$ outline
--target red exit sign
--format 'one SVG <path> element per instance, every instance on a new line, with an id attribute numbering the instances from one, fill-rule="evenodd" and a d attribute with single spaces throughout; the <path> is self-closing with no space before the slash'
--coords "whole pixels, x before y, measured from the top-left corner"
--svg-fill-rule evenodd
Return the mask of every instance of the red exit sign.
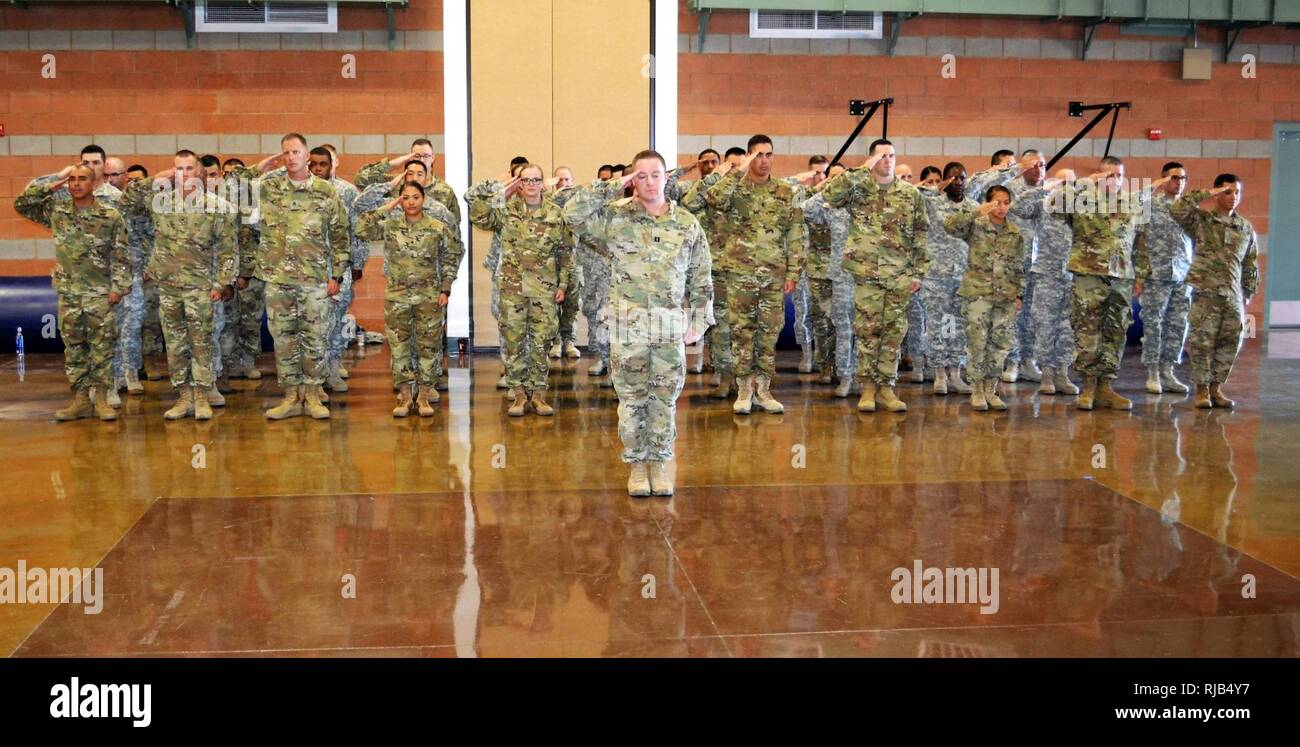
<path id="1" fill-rule="evenodd" d="M 1161 129 L 1148 129 L 1147 133 L 1148 139 L 1153 141 L 1157 140 L 1161 140 L 1163 136 Z"/>

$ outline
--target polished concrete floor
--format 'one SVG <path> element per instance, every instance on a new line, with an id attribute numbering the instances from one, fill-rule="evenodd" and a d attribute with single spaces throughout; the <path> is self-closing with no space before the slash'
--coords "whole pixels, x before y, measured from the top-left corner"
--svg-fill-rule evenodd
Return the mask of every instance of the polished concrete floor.
<path id="1" fill-rule="evenodd" d="M 58 356 L 31 356 L 20 379 L 13 357 L 0 360 L 0 567 L 102 567 L 105 607 L 95 616 L 72 604 L 0 604 L 0 655 L 439 656 L 1295 656 L 1300 653 L 1300 345 L 1292 332 L 1249 341 L 1230 387 L 1237 410 L 1195 411 L 1185 396 L 1143 394 L 1136 352 L 1130 349 L 1120 387 L 1137 401 L 1132 413 L 1075 411 L 1071 398 L 1038 396 L 1030 383 L 1014 385 L 1007 414 L 974 414 L 963 397 L 934 397 L 918 384 L 900 386 L 908 414 L 861 414 L 794 369 L 793 354 L 782 353 L 777 391 L 787 413 L 733 417 L 727 403 L 707 398 L 707 376 L 690 376 L 678 408 L 677 495 L 672 499 L 629 499 L 616 430 L 615 395 L 585 375 L 589 359 L 555 365 L 552 418 L 506 418 L 495 355 L 452 364 L 451 385 L 435 418 L 393 420 L 387 351 L 377 345 L 349 358 L 351 392 L 335 395 L 332 420 L 267 423 L 260 412 L 279 398 L 272 378 L 241 382 L 212 422 L 163 421 L 171 396 L 162 382 L 148 383 L 145 398 L 126 398 L 118 422 L 54 423 L 52 413 L 67 397 Z M 997 612 L 982 614 L 978 603 L 895 603 L 895 572 L 925 567 L 998 570 Z"/>

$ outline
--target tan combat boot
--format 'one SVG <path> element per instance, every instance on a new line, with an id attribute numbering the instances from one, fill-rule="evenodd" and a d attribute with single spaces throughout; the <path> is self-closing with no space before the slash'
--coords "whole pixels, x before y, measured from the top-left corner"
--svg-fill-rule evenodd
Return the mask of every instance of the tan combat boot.
<path id="1" fill-rule="evenodd" d="M 963 380 L 960 367 L 949 367 L 947 370 L 947 380 L 950 390 L 960 394 L 968 394 L 972 393 L 972 385 Z"/>
<path id="2" fill-rule="evenodd" d="M 1210 386 L 1207 384 L 1196 384 L 1195 393 L 1193 400 L 1194 407 L 1201 409 L 1211 409 L 1213 405 L 1210 394 Z"/>
<path id="3" fill-rule="evenodd" d="M 878 402 L 891 412 L 906 412 L 907 406 L 904 402 L 897 398 L 892 386 L 885 385 L 880 387 L 877 396 Z"/>
<path id="4" fill-rule="evenodd" d="M 1064 367 L 1056 370 L 1055 388 L 1058 393 L 1069 395 L 1075 395 L 1079 394 L 1079 387 L 1072 383 L 1069 377 L 1068 367 Z"/>
<path id="5" fill-rule="evenodd" d="M 176 420 L 191 416 L 194 412 L 194 405 L 193 390 L 191 386 L 183 385 L 177 388 L 178 398 L 172 407 L 163 413 L 166 420 Z"/>
<path id="6" fill-rule="evenodd" d="M 548 357 L 552 359 L 557 359 L 561 358 L 562 352 L 562 347 L 560 343 L 556 342 L 551 347 L 548 352 Z"/>
<path id="7" fill-rule="evenodd" d="M 74 398 L 71 403 L 55 412 L 55 418 L 59 421 L 69 421 L 81 418 L 87 418 L 93 416 L 93 409 L 88 389 L 82 388 L 74 391 Z"/>
<path id="8" fill-rule="evenodd" d="M 648 477 L 651 488 L 651 494 L 655 496 L 671 496 L 674 492 L 674 486 L 665 461 L 649 461 L 648 466 Z"/>
<path id="9" fill-rule="evenodd" d="M 279 420 L 299 416 L 303 414 L 302 398 L 299 386 L 287 386 L 281 402 L 264 413 L 268 419 Z"/>
<path id="10" fill-rule="evenodd" d="M 143 395 L 144 389 L 138 377 L 138 372 L 132 367 L 128 367 L 124 373 L 128 394 L 138 396 Z"/>
<path id="11" fill-rule="evenodd" d="M 429 386 L 420 386 L 417 392 L 415 403 L 419 416 L 424 417 L 432 417 L 436 412 L 436 408 L 432 403 L 439 400 L 440 398 L 435 389 Z M 432 399 L 429 393 L 433 394 Z"/>
<path id="12" fill-rule="evenodd" d="M 607 373 L 608 369 L 603 359 L 598 358 L 595 364 L 588 369 L 587 374 L 590 376 L 601 376 Z"/>
<path id="13" fill-rule="evenodd" d="M 348 391 L 348 383 L 337 373 L 336 373 L 327 379 L 326 386 L 332 391 L 340 393 L 344 393 Z"/>
<path id="14" fill-rule="evenodd" d="M 758 376 L 756 380 L 757 384 L 756 389 L 755 402 L 764 411 L 770 413 L 782 413 L 784 409 L 782 404 L 773 398 L 770 392 L 770 379 L 765 376 Z"/>
<path id="15" fill-rule="evenodd" d="M 874 381 L 863 381 L 861 395 L 857 405 L 858 410 L 864 412 L 876 412 L 876 394 L 877 386 Z"/>
<path id="16" fill-rule="evenodd" d="M 521 386 L 515 390 L 513 401 L 507 412 L 508 416 L 513 417 L 522 417 L 526 412 L 528 399 L 527 394 Z"/>
<path id="17" fill-rule="evenodd" d="M 577 347 L 571 342 L 565 342 L 563 349 L 564 357 L 571 359 L 580 359 L 581 353 Z"/>
<path id="18" fill-rule="evenodd" d="M 629 495 L 636 497 L 647 497 L 652 494 L 652 490 L 648 475 L 646 464 L 643 462 L 635 462 L 630 465 L 631 467 L 627 485 Z"/>
<path id="19" fill-rule="evenodd" d="M 349 379 L 350 375 L 349 371 L 345 367 L 339 366 L 337 373 L 338 377 L 344 380 Z"/>
<path id="20" fill-rule="evenodd" d="M 193 412 L 195 420 L 210 420 L 213 416 L 212 406 L 209 402 L 207 390 L 197 387 L 192 387 L 191 390 L 193 398 Z"/>
<path id="21" fill-rule="evenodd" d="M 1109 379 L 1103 379 L 1098 382 L 1096 397 L 1097 403 L 1104 407 L 1120 410 L 1128 410 L 1132 409 L 1132 401 L 1120 395 L 1113 390 Z"/>
<path id="22" fill-rule="evenodd" d="M 817 380 L 818 383 L 822 385 L 829 385 L 834 383 L 834 374 L 829 365 L 821 372 L 821 373 Z"/>
<path id="23" fill-rule="evenodd" d="M 972 391 L 970 396 L 970 400 L 972 408 L 977 411 L 987 411 L 989 407 L 984 393 L 985 383 L 978 380 L 972 381 Z"/>
<path id="24" fill-rule="evenodd" d="M 245 375 L 248 380 L 260 380 L 262 377 L 262 373 L 255 365 L 250 366 Z"/>
<path id="25" fill-rule="evenodd" d="M 713 390 L 710 394 L 711 397 L 716 398 L 725 399 L 729 397 L 733 382 L 733 378 L 730 374 L 723 372 L 719 372 L 715 374 L 716 379 Z"/>
<path id="26" fill-rule="evenodd" d="M 948 379 L 946 369 L 942 367 L 936 367 L 935 372 L 932 393 L 936 395 L 946 396 L 948 393 Z"/>
<path id="27" fill-rule="evenodd" d="M 304 385 L 302 388 L 303 392 L 304 406 L 305 411 L 314 419 L 328 419 L 330 416 L 330 411 L 321 400 L 320 395 L 320 385 Z"/>
<path id="28" fill-rule="evenodd" d="M 111 421 L 116 420 L 117 416 L 116 412 L 108 400 L 104 387 L 97 386 L 91 388 L 91 397 L 95 416 L 102 421 Z"/>
<path id="29" fill-rule="evenodd" d="M 1159 365 L 1148 365 L 1147 368 L 1148 375 L 1146 381 L 1146 391 L 1151 394 L 1163 394 L 1163 389 L 1161 384 L 1160 369 Z"/>
<path id="30" fill-rule="evenodd" d="M 393 416 L 399 418 L 404 418 L 410 415 L 413 402 L 412 398 L 410 385 L 404 385 L 399 389 L 396 407 L 392 411 Z"/>
<path id="31" fill-rule="evenodd" d="M 811 373 L 813 370 L 813 344 L 809 343 L 802 346 L 802 356 L 798 368 L 799 373 Z"/>
<path id="32" fill-rule="evenodd" d="M 215 408 L 224 407 L 226 404 L 226 399 L 219 389 L 215 385 L 206 391 L 207 399 L 210 406 Z"/>
<path id="33" fill-rule="evenodd" d="M 1094 409 L 1094 403 L 1098 383 L 1096 377 L 1090 376 L 1085 376 L 1082 389 L 1076 400 L 1076 408 L 1083 410 L 1090 410 Z"/>
<path id="34" fill-rule="evenodd" d="M 1040 395 L 1055 395 L 1057 391 L 1055 383 L 1055 370 L 1049 367 L 1042 368 L 1042 377 L 1040 386 L 1037 391 Z"/>
<path id="35" fill-rule="evenodd" d="M 1008 406 L 1005 401 L 1000 398 L 998 392 L 999 378 L 985 380 L 984 395 L 986 402 L 991 409 L 998 410 L 1007 410 Z"/>
<path id="36" fill-rule="evenodd" d="M 1041 381 L 1043 374 L 1034 359 L 1030 358 L 1022 362 L 1018 367 L 1018 378 L 1036 383 Z"/>
<path id="37" fill-rule="evenodd" d="M 553 407 L 546 402 L 544 398 L 544 390 L 536 390 L 531 393 L 530 403 L 535 412 L 541 416 L 551 416 L 555 413 Z"/>
<path id="38" fill-rule="evenodd" d="M 1162 366 L 1160 377 L 1161 383 L 1164 390 L 1177 393 L 1188 393 L 1189 389 L 1187 385 L 1180 381 L 1175 374 L 1173 364 Z"/>
<path id="39" fill-rule="evenodd" d="M 115 409 L 121 407 L 121 401 L 119 393 L 119 383 L 123 388 L 125 385 L 124 381 L 116 380 L 110 387 L 100 387 L 96 390 L 99 394 L 103 395 L 108 405 Z M 97 401 L 98 398 L 92 398 Z"/>
<path id="40" fill-rule="evenodd" d="M 1221 384 L 1217 382 L 1212 382 L 1209 386 L 1209 393 L 1211 401 L 1214 407 L 1227 408 L 1231 408 L 1235 406 L 1235 402 L 1224 395 L 1221 388 Z"/>
<path id="41" fill-rule="evenodd" d="M 838 398 L 846 398 L 849 396 L 853 382 L 853 376 L 845 376 L 847 377 L 842 377 L 834 392 L 834 396 Z"/>
<path id="42" fill-rule="evenodd" d="M 1017 363 L 1008 362 L 1005 366 L 1001 379 L 1004 383 L 1017 383 L 1019 376 L 1019 367 Z"/>
<path id="43" fill-rule="evenodd" d="M 233 389 L 229 383 L 229 375 L 224 371 L 221 376 L 216 379 L 214 383 L 215 389 L 222 394 L 233 392 Z"/>
<path id="44" fill-rule="evenodd" d="M 307 385 L 307 389 L 314 392 L 317 398 L 321 403 L 326 404 L 330 402 L 330 398 L 323 385 Z"/>
<path id="45" fill-rule="evenodd" d="M 753 376 L 737 377 L 737 382 L 738 392 L 737 397 L 733 404 L 732 409 L 734 414 L 750 414 L 751 410 L 753 393 Z"/>

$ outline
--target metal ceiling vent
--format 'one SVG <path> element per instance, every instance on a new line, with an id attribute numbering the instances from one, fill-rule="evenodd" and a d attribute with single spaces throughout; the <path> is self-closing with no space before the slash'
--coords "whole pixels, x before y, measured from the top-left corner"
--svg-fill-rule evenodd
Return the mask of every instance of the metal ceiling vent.
<path id="1" fill-rule="evenodd" d="M 750 12 L 750 36 L 758 38 L 844 38 L 883 39 L 882 13 L 878 12 L 850 11 L 845 12 L 827 11 L 763 10 L 754 8 Z"/>
<path id="2" fill-rule="evenodd" d="M 337 31 L 337 4 L 333 2 L 299 3 L 265 2 L 249 2 L 245 0 L 199 0 L 195 10 L 196 32 L 281 33 L 332 33 Z"/>

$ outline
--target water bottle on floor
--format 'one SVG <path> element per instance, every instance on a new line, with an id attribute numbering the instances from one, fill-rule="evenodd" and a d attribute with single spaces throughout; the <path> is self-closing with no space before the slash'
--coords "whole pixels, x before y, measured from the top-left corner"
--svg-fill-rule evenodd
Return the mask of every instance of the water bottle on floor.
<path id="1" fill-rule="evenodd" d="M 16 347 L 16 353 L 20 361 L 24 358 L 25 354 L 24 341 L 21 327 L 18 327 L 15 345 Z"/>

